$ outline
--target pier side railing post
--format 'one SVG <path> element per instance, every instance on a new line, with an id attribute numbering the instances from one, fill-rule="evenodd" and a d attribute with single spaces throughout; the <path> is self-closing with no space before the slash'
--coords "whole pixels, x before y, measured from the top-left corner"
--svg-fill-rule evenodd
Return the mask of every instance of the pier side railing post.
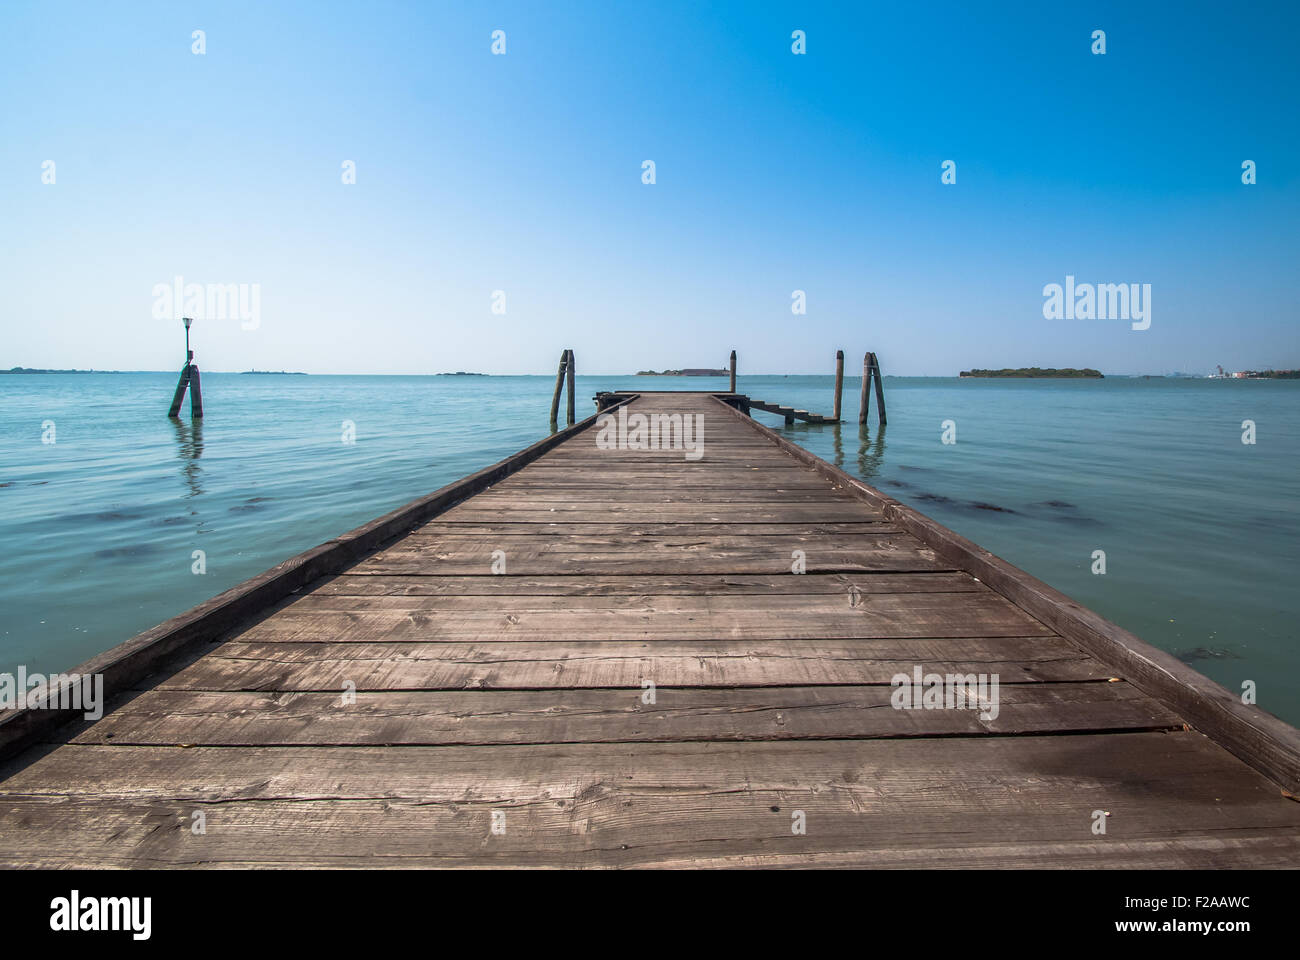
<path id="1" fill-rule="evenodd" d="M 565 379 L 568 357 L 568 349 L 561 352 L 550 411 L 550 424 L 555 425 L 558 419 L 559 406 L 565 383 Z"/>
<path id="2" fill-rule="evenodd" d="M 729 393 L 736 393 L 737 373 L 737 355 L 735 349 L 730 352 L 729 367 L 730 374 Z"/>
<path id="3" fill-rule="evenodd" d="M 571 426 L 575 424 L 575 357 L 572 349 L 568 349 L 566 365 L 567 387 L 567 425 Z"/>
<path id="4" fill-rule="evenodd" d="M 836 359 L 835 388 L 832 419 L 838 422 L 841 416 L 844 363 L 844 354 L 843 350 L 837 350 Z"/>
<path id="5" fill-rule="evenodd" d="M 886 413 L 883 392 L 883 386 L 881 374 L 877 356 L 873 351 L 870 355 L 872 372 L 874 379 L 876 396 L 878 409 L 879 423 L 882 426 L 886 424 Z"/>
<path id="6" fill-rule="evenodd" d="M 865 424 L 869 413 L 869 393 L 871 370 L 871 353 L 867 352 L 864 356 L 860 395 L 860 403 L 859 424 Z"/>

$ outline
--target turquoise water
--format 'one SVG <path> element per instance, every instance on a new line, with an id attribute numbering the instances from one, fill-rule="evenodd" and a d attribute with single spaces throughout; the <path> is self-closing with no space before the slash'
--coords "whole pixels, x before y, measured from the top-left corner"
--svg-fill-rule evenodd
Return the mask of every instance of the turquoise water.
<path id="1" fill-rule="evenodd" d="M 0 376 L 0 670 L 64 670 L 280 561 L 494 461 L 546 435 L 552 377 L 298 377 L 203 374 L 206 418 L 199 427 L 165 418 L 176 374 Z M 858 380 L 845 381 L 845 426 L 784 425 L 778 417 L 758 413 L 757 419 L 991 550 L 1235 690 L 1252 679 L 1262 707 L 1300 724 L 1300 656 L 1295 627 L 1300 618 L 1300 515 L 1295 498 L 1300 457 L 1300 382 L 1176 380 L 1002 381 L 888 377 L 885 382 L 890 424 L 860 432 L 856 422 Z M 830 414 L 832 377 L 740 377 L 738 389 L 755 397 Z M 579 416 L 591 413 L 591 395 L 605 389 L 726 389 L 725 379 L 578 377 Z M 941 444 L 942 420 L 956 421 L 956 444 Z M 1092 552 L 1106 551 L 1107 574 L 1091 574 Z M 1240 442 L 1245 419 L 1257 423 L 1257 444 Z M 206 552 L 206 575 L 191 573 L 195 549 Z M 344 420 L 355 423 L 355 444 L 341 443 Z M 54 444 L 42 443 L 43 422 L 54 421 Z"/>

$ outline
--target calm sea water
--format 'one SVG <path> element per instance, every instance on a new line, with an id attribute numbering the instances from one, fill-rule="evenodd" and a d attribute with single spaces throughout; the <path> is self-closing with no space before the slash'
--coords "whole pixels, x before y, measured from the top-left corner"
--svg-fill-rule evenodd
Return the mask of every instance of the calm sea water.
<path id="1" fill-rule="evenodd" d="M 545 435 L 553 377 L 395 377 L 255 376 L 204 373 L 206 419 L 198 426 L 165 418 L 176 374 L 0 376 L 0 669 L 64 670 L 292 555 L 503 457 Z M 1295 586 L 1300 550 L 1296 471 L 1300 461 L 1300 382 L 1173 380 L 1027 381 L 885 378 L 889 425 L 794 426 L 760 412 L 757 419 L 1025 569 L 1236 691 L 1255 680 L 1261 707 L 1300 724 L 1300 592 Z M 752 396 L 830 414 L 832 377 L 742 377 L 738 388 Z M 579 415 L 593 412 L 589 397 L 603 389 L 726 389 L 724 379 L 578 377 Z M 846 417 L 856 422 L 858 380 L 845 385 Z M 1242 420 L 1257 423 L 1257 444 L 1242 444 Z M 940 443 L 943 420 L 956 421 L 956 444 Z M 193 550 L 206 551 L 206 575 L 191 573 Z M 1094 550 L 1106 552 L 1107 574 L 1091 573 Z M 356 443 L 340 443 L 344 420 L 355 423 Z M 55 443 L 42 443 L 45 421 L 53 421 Z"/>

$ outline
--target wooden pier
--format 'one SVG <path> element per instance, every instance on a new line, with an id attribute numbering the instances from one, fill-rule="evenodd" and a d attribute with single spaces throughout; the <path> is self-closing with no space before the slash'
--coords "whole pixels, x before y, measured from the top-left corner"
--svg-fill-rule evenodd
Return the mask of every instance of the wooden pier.
<path id="1" fill-rule="evenodd" d="M 270 570 L 78 668 L 103 675 L 113 695 L 103 719 L 86 722 L 52 710 L 13 711 L 0 722 L 0 864 L 49 867 L 436 866 L 1300 867 L 1300 733 L 1011 566 L 747 418 L 736 395 L 682 392 L 605 395 L 606 410 L 704 420 L 702 457 L 691 461 L 678 449 L 606 449 L 593 416 L 483 471 Z M 894 709 L 892 677 L 922 672 L 1000 677 L 997 717 L 969 709 Z"/>

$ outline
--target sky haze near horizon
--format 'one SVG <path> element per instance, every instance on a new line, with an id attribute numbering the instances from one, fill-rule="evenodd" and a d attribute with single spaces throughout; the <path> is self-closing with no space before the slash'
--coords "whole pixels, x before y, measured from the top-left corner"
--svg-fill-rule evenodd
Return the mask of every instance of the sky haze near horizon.
<path id="1" fill-rule="evenodd" d="M 268 3 L 15 4 L 0 8 L 0 206 L 6 303 L 0 366 L 173 370 L 184 360 L 181 324 L 153 317 L 156 284 L 259 284 L 260 320 L 250 331 L 234 319 L 198 319 L 192 341 L 201 370 L 291 369 L 315 373 L 553 373 L 562 347 L 576 350 L 578 373 L 619 374 L 648 368 L 722 366 L 736 348 L 743 373 L 831 373 L 839 347 L 852 374 L 865 349 L 878 352 L 885 374 L 950 375 L 971 367 L 1078 366 L 1115 374 L 1300 367 L 1297 281 L 1300 277 L 1300 60 L 1293 52 L 1300 4 L 964 4 Z M 1044 320 L 1042 287 L 1070 276 L 1079 282 L 1151 284 L 1151 328 L 1135 332 L 1125 320 Z M 807 315 L 790 312 L 794 290 L 806 291 Z M 792 54 L 792 30 L 805 31 L 807 54 Z M 1095 29 L 1106 31 L 1106 55 L 1091 53 Z M 1258 183 L 1242 184 L 1244 160 L 1255 161 Z M 506 54 L 492 54 L 493 30 L 505 31 Z M 945 160 L 956 163 L 956 184 L 940 183 Z M 655 161 L 655 184 L 642 183 L 643 160 Z M 495 290 L 505 291 L 505 315 L 491 312 Z M 342 183 L 343 162 L 355 162 L 356 183 Z M 204 30 L 205 53 L 193 54 L 193 30 Z"/>

